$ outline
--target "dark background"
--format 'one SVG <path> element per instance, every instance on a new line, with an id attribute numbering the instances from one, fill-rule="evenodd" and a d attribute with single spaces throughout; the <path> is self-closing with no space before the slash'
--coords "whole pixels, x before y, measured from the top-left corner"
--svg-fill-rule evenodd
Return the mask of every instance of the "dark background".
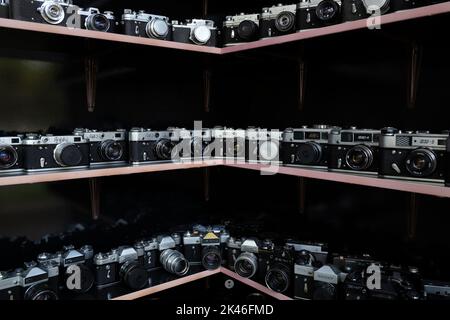
<path id="1" fill-rule="evenodd" d="M 204 120 L 204 126 L 224 125 L 244 128 L 251 125 L 282 129 L 307 124 L 324 123 L 372 128 L 394 126 L 404 129 L 426 129 L 436 132 L 449 128 L 447 111 L 450 94 L 450 66 L 447 28 L 448 14 L 385 26 L 376 31 L 362 30 L 223 56 L 219 56 L 43 34 L 7 29 L 0 29 L 0 102 L 3 112 L 0 118 L 0 130 L 26 132 L 34 131 L 69 132 L 77 126 L 102 129 L 141 126 L 155 129 L 175 126 L 193 127 L 193 120 Z M 450 247 L 448 236 L 450 200 L 418 195 L 418 218 L 416 235 L 408 235 L 408 214 L 410 210 L 410 195 L 406 193 L 323 181 L 307 180 L 305 186 L 306 210 L 299 210 L 299 178 L 284 176 L 260 176 L 258 172 L 220 167 L 210 169 L 210 199 L 204 197 L 205 169 L 101 178 L 101 223 L 107 224 L 121 217 L 145 212 L 149 215 L 148 229 L 194 222 L 213 223 L 231 221 L 233 226 L 243 223 L 256 223 L 259 229 L 249 228 L 250 232 L 258 230 L 304 239 L 329 242 L 332 251 L 354 253 L 371 253 L 381 259 L 419 265 L 428 277 L 450 280 L 448 254 Z M 0 188 L 0 236 L 27 236 L 36 240 L 48 233 L 61 233 L 74 223 L 90 221 L 89 181 L 83 180 Z M 127 1 L 127 7 L 178 18 L 202 17 L 202 1 L 167 1 Z M 407 105 L 408 64 L 414 40 L 424 47 L 416 107 L 412 109 Z M 96 107 L 93 113 L 87 111 L 84 76 L 84 60 L 87 49 L 99 60 Z M 224 1 L 210 0 L 209 12 L 219 21 L 225 15 L 260 7 L 277 1 Z M 299 85 L 298 60 L 301 53 L 307 65 L 305 104 L 299 109 Z M 212 72 L 212 83 L 210 112 L 204 112 L 203 72 L 206 68 Z M 79 6 L 97 6 L 102 10 L 123 8 L 120 1 L 85 1 Z"/>

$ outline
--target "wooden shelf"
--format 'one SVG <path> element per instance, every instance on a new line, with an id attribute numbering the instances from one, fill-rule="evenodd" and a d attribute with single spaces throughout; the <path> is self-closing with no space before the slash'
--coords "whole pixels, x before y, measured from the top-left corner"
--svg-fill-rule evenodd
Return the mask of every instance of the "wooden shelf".
<path id="1" fill-rule="evenodd" d="M 0 27 L 14 29 L 31 31 L 78 37 L 133 44 L 158 47 L 220 55 L 292 42 L 354 30 L 367 28 L 367 20 L 365 19 L 343 23 L 326 27 L 308 30 L 288 35 L 271 38 L 224 48 L 209 47 L 145 38 L 86 30 L 70 28 L 45 24 L 8 19 L 0 18 Z M 408 10 L 400 11 L 384 15 L 380 17 L 380 26 L 392 23 L 436 15 L 450 12 L 450 2 L 436 4 Z"/>
<path id="2" fill-rule="evenodd" d="M 207 161 L 176 163 L 163 163 L 133 166 L 123 166 L 104 168 L 96 168 L 73 170 L 52 171 L 14 175 L 0 175 L 0 186 L 5 186 L 27 184 L 31 184 L 69 180 L 92 178 L 143 173 L 144 173 L 189 169 L 198 168 L 202 168 L 222 164 L 222 161 L 208 160 Z"/>
<path id="3" fill-rule="evenodd" d="M 450 198 L 450 187 L 446 187 L 442 184 L 436 184 L 421 182 L 380 178 L 373 176 L 361 175 L 346 173 L 329 172 L 325 170 L 303 168 L 284 166 L 275 166 L 271 167 L 266 165 L 259 164 L 239 163 L 225 163 L 226 166 L 245 169 L 256 170 L 268 173 L 288 175 L 314 179 L 338 182 L 372 187 L 386 189 L 422 194 L 440 197 Z"/>
<path id="4" fill-rule="evenodd" d="M 156 293 L 195 281 L 205 278 L 209 277 L 216 274 L 222 273 L 253 288 L 278 300 L 292 300 L 292 299 L 282 294 L 275 292 L 260 284 L 256 282 L 249 279 L 243 278 L 231 271 L 222 267 L 215 270 L 208 270 L 197 273 L 165 283 L 148 288 L 125 295 L 118 297 L 112 300 L 133 300 L 149 296 Z"/>

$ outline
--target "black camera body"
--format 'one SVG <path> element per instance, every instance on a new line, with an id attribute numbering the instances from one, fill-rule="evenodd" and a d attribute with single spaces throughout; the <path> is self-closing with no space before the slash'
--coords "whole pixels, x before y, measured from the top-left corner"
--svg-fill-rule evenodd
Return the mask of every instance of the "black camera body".
<path id="1" fill-rule="evenodd" d="M 145 270 L 150 271 L 156 269 L 158 266 L 158 260 L 159 256 L 158 251 L 158 242 L 156 238 L 153 238 L 148 240 L 142 240 L 135 243 L 134 247 L 138 254 L 138 259 L 139 263 L 143 266 Z"/>
<path id="2" fill-rule="evenodd" d="M 89 149 L 89 142 L 80 135 L 69 135 L 61 136 L 28 134 L 22 142 L 23 146 L 24 167 L 26 171 L 31 172 L 35 171 L 68 169 L 81 168 L 85 168 L 89 166 L 90 162 Z"/>
<path id="3" fill-rule="evenodd" d="M 9 18 L 9 2 L 6 0 L 0 0 L 0 18 Z"/>
<path id="4" fill-rule="evenodd" d="M 75 129 L 74 134 L 81 136 L 86 140 L 89 141 L 90 151 L 90 166 L 123 164 L 128 162 L 128 140 L 126 131 L 119 129 L 115 131 L 101 131 L 85 129 Z"/>
<path id="5" fill-rule="evenodd" d="M 379 175 L 382 177 L 413 180 L 444 183 L 445 157 L 448 134 L 431 134 L 428 132 L 401 132 L 394 128 L 384 128 L 380 137 L 380 160 Z"/>
<path id="6" fill-rule="evenodd" d="M 129 156 L 131 164 L 135 165 L 152 162 L 172 162 L 172 153 L 177 140 L 173 133 L 168 130 L 164 131 L 154 131 L 150 129 L 138 128 L 133 128 L 129 133 Z"/>
<path id="7" fill-rule="evenodd" d="M 288 165 L 311 167 L 312 168 L 327 169 L 329 156 L 328 143 L 329 134 L 334 127 L 330 127 L 325 125 L 316 125 L 310 128 L 306 126 L 296 129 L 289 128 L 284 131 L 282 145 L 282 158 L 283 164 Z"/>
<path id="8" fill-rule="evenodd" d="M 123 246 L 106 253 L 99 253 L 94 256 L 95 282 L 99 288 L 121 282 L 131 289 L 136 290 L 144 288 L 148 283 L 148 276 L 147 272 L 139 261 L 139 255 L 136 249 L 132 247 Z"/>
<path id="9" fill-rule="evenodd" d="M 214 230 L 210 230 L 201 237 L 201 245 L 202 249 L 201 254 L 201 258 L 202 266 L 207 270 L 213 270 L 217 269 L 222 265 L 221 238 L 221 234 L 213 231 Z"/>
<path id="10" fill-rule="evenodd" d="M 286 294 L 288 292 L 290 292 L 292 287 L 294 276 L 295 252 L 294 247 L 288 245 L 280 246 L 275 245 L 271 254 L 265 259 L 264 254 L 260 253 L 260 261 L 265 260 L 266 268 L 266 272 L 264 278 L 264 282 L 267 287 L 273 291 Z M 259 264 L 262 268 L 262 263 Z"/>
<path id="11" fill-rule="evenodd" d="M 297 24 L 296 28 L 298 32 L 299 31 L 310 29 L 323 27 L 339 23 L 342 21 L 341 9 L 341 0 L 307 0 L 301 2 L 297 4 L 297 12 L 296 10 Z"/>
<path id="12" fill-rule="evenodd" d="M 102 14 L 99 9 L 95 8 L 88 8 L 86 9 L 81 9 L 77 12 L 80 18 L 80 25 L 82 29 L 97 31 L 112 33 L 117 32 L 117 23 L 113 11 L 106 11 Z"/>
<path id="13" fill-rule="evenodd" d="M 13 172 L 19 172 L 23 171 L 23 153 L 22 138 L 19 136 L 12 136 L 10 137 L 0 137 L 0 173 Z"/>
<path id="14" fill-rule="evenodd" d="M 259 128 L 252 128 L 254 127 L 246 129 L 245 154 L 245 161 L 253 163 L 265 163 L 272 162 L 279 163 L 281 159 L 280 158 L 280 146 L 282 138 L 282 132 L 275 130 L 266 131 Z"/>
<path id="15" fill-rule="evenodd" d="M 248 14 L 242 13 L 235 16 L 227 16 L 225 21 L 223 23 L 223 41 L 225 46 L 230 46 L 242 43 L 255 41 L 260 39 L 260 14 Z"/>
<path id="16" fill-rule="evenodd" d="M 355 173 L 370 174 L 378 174 L 379 152 L 379 140 L 381 132 L 380 130 L 365 129 L 358 129 L 354 127 L 348 129 L 335 129 L 331 130 L 329 137 L 328 149 L 329 153 L 328 168 L 332 171 L 351 171 Z"/>
<path id="17" fill-rule="evenodd" d="M 92 246 L 84 246 L 77 250 L 72 246 L 66 246 L 62 251 L 54 254 L 44 253 L 39 254 L 37 260 L 40 266 L 50 262 L 55 263 L 59 268 L 60 281 L 59 282 L 59 287 L 71 291 L 78 293 L 84 293 L 90 290 L 94 283 L 94 276 L 91 269 L 94 253 Z"/>
<path id="18" fill-rule="evenodd" d="M 39 266 L 34 262 L 26 263 L 24 268 L 20 268 L 10 272 L 0 272 L 0 300 L 58 300 L 58 285 L 59 268 L 56 264 L 51 262 L 45 263 Z"/>
<path id="19" fill-rule="evenodd" d="M 219 46 L 220 42 L 220 32 L 216 26 L 214 25 L 214 21 L 210 20 L 192 19 L 193 20 L 178 21 L 176 20 L 172 21 L 172 40 L 176 42 L 206 46 L 214 47 Z"/>
<path id="20" fill-rule="evenodd" d="M 125 9 L 122 18 L 122 25 L 123 33 L 127 35 L 164 40 L 171 40 L 172 36 L 172 30 L 170 22 L 168 17 L 157 15 L 149 14 L 144 11 L 140 11 L 137 13 L 129 9 Z"/>
<path id="21" fill-rule="evenodd" d="M 289 34 L 296 32 L 296 4 L 286 5 L 279 4 L 271 7 L 263 8 L 260 18 L 260 38 L 267 38 Z"/>
<path id="22" fill-rule="evenodd" d="M 19 20 L 43 23 L 55 25 L 66 26 L 69 17 L 72 15 L 77 13 L 78 7 L 72 5 L 72 0 L 10 0 L 10 12 L 11 18 Z"/>

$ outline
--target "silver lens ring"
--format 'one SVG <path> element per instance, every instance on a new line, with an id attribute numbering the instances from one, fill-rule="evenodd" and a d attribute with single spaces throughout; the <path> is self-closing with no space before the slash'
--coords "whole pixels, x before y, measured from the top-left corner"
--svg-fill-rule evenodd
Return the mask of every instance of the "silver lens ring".
<path id="1" fill-rule="evenodd" d="M 0 154 L 5 152 L 11 156 L 12 156 L 12 161 L 8 161 L 5 163 L 0 162 L 0 169 L 8 169 L 12 167 L 16 164 L 18 160 L 18 156 L 17 152 L 12 146 L 6 145 L 0 145 Z"/>
<path id="2" fill-rule="evenodd" d="M 235 268 L 235 272 L 242 277 L 247 278 L 251 278 L 256 274 L 257 268 L 257 257 L 253 253 L 245 252 L 241 254 L 240 254 L 238 258 L 236 259 L 234 267 Z M 251 269 L 252 270 L 247 270 L 246 267 L 250 267 Z"/>
<path id="3" fill-rule="evenodd" d="M 290 281 L 289 276 L 286 271 L 281 268 L 273 268 L 275 269 L 270 269 L 267 273 L 265 277 L 265 283 L 267 287 L 273 291 L 282 293 L 287 291 L 288 287 L 289 289 Z M 277 277 L 281 276 L 284 286 L 279 288 L 274 288 L 272 285 L 272 281 L 270 281 L 273 276 Z"/>
<path id="4" fill-rule="evenodd" d="M 50 24 L 55 24 L 53 25 L 59 24 L 64 20 L 65 16 L 65 12 L 63 8 L 59 3 L 52 2 L 48 1 L 50 2 L 44 2 L 40 8 L 39 10 L 41 15 L 46 22 Z"/>
<path id="5" fill-rule="evenodd" d="M 346 158 L 346 164 L 352 169 L 357 171 L 364 170 L 368 169 L 372 164 L 374 159 L 373 151 L 368 146 L 362 145 L 357 145 L 347 151 Z M 356 165 L 354 161 L 352 161 L 352 157 L 355 153 L 359 153 L 360 154 L 364 157 L 363 160 L 362 164 L 357 164 Z"/>
<path id="6" fill-rule="evenodd" d="M 160 257 L 160 261 L 164 269 L 169 272 L 176 275 L 180 276 L 184 276 L 189 270 L 190 265 L 181 252 L 171 249 L 166 249 L 161 253 Z M 177 267 L 181 264 L 185 265 L 181 268 Z"/>
<path id="7" fill-rule="evenodd" d="M 103 14 L 91 14 L 86 18 L 85 25 L 86 29 L 90 30 L 106 32 L 110 29 L 110 22 L 108 18 Z M 102 19 L 103 24 L 102 28 L 99 28 L 96 24 L 98 18 Z"/>
<path id="8" fill-rule="evenodd" d="M 406 162 L 406 169 L 412 176 L 417 177 L 424 177 L 432 175 L 436 171 L 437 165 L 437 156 L 432 150 L 424 148 L 419 148 L 411 151 L 407 157 Z"/>
<path id="9" fill-rule="evenodd" d="M 146 33 L 149 38 L 153 38 L 162 39 L 166 37 L 168 35 L 169 31 L 169 27 L 166 21 L 165 20 L 156 18 L 147 23 L 146 28 Z"/>
<path id="10" fill-rule="evenodd" d="M 195 27 L 192 31 L 191 35 L 191 39 L 195 44 L 199 45 L 203 45 L 207 43 L 210 39 L 212 35 L 211 30 L 206 26 L 200 25 L 202 26 Z"/>

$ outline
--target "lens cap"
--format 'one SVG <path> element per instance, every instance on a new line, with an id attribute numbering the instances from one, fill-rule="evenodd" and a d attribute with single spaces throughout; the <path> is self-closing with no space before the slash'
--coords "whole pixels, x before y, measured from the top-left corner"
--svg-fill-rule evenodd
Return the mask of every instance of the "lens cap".
<path id="1" fill-rule="evenodd" d="M 238 34 L 241 39 L 249 41 L 254 39 L 258 31 L 258 27 L 255 22 L 248 20 L 243 20 L 239 25 L 238 30 Z"/>
<path id="2" fill-rule="evenodd" d="M 321 153 L 320 146 L 312 143 L 304 143 L 299 146 L 297 153 L 298 160 L 299 160 L 301 164 L 315 164 L 319 162 L 321 157 Z"/>
<path id="3" fill-rule="evenodd" d="M 67 166 L 76 166 L 80 164 L 82 160 L 82 156 L 81 152 L 77 146 L 73 144 L 72 144 L 63 148 L 61 152 L 60 157 L 61 163 Z"/>
<path id="4" fill-rule="evenodd" d="M 212 34 L 210 29 L 208 27 L 204 26 L 198 26 L 193 30 L 192 39 L 195 43 L 200 44 L 206 44 L 210 39 Z"/>

